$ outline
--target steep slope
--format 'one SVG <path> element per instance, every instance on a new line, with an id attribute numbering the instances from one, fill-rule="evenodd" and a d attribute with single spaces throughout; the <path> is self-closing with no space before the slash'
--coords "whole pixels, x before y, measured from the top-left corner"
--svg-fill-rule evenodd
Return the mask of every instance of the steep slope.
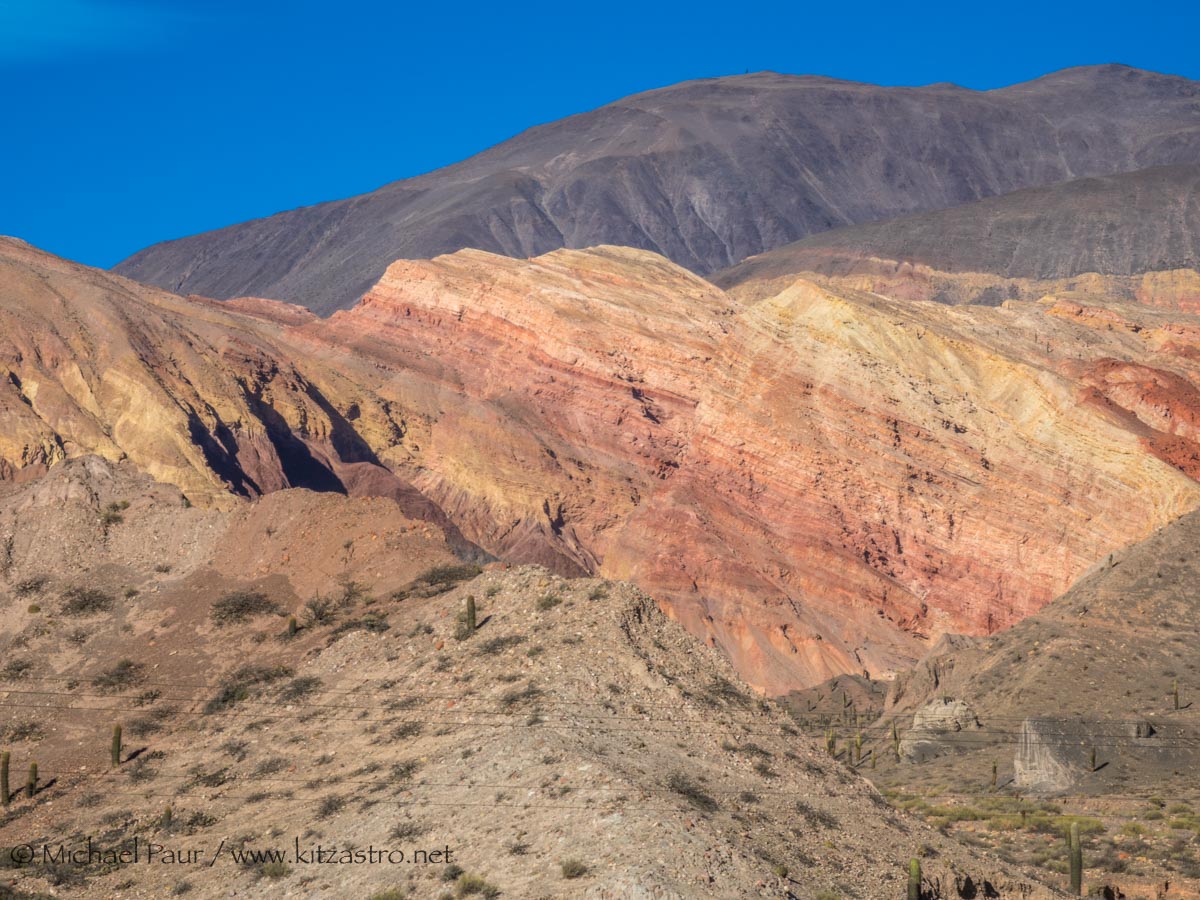
<path id="1" fill-rule="evenodd" d="M 177 485 L 196 503 L 229 506 L 235 496 L 254 496 L 289 487 L 393 496 L 411 513 L 448 526 L 438 510 L 379 463 L 367 442 L 383 445 L 404 432 L 392 411 L 330 369 L 307 363 L 303 374 L 261 330 L 264 314 L 297 322 L 289 307 L 268 303 L 223 304 L 185 299 L 49 256 L 13 239 L 0 238 L 0 418 L 0 480 L 32 476 L 65 459 L 93 453 L 114 461 L 127 458 L 155 479 Z"/>
<path id="2" fill-rule="evenodd" d="M 995 309 L 900 301 L 798 281 L 764 301 L 740 300 L 652 253 L 628 249 L 560 250 L 527 262 L 471 250 L 423 262 L 397 261 L 357 308 L 322 320 L 258 299 L 229 304 L 173 297 L 12 246 L 15 291 L 8 294 L 10 348 L 0 358 L 9 376 L 4 478 L 29 478 L 54 459 L 92 454 L 128 459 L 207 505 L 293 485 L 291 454 L 300 454 L 321 477 L 300 483 L 321 490 L 395 497 L 407 514 L 433 523 L 460 552 L 484 551 L 509 562 L 542 564 L 563 576 L 590 573 L 634 581 L 691 631 L 727 653 L 749 684 L 775 694 L 841 673 L 885 673 L 906 666 L 943 632 L 991 633 L 1039 609 L 1100 557 L 1200 504 L 1200 361 L 1200 319 L 1083 295 Z M 55 350 L 63 334 L 88 352 Z M 224 450 L 218 468 L 204 450 L 215 442 Z M 119 374 L 130 386 L 108 389 Z"/>
<path id="3" fill-rule="evenodd" d="M 939 299 L 999 302 L 1019 293 L 997 288 L 1005 280 L 1047 281 L 1094 273 L 1123 277 L 1183 269 L 1200 270 L 1200 165 L 1153 168 L 1109 177 L 1080 179 L 1048 187 L 1019 191 L 959 207 L 826 232 L 752 258 L 718 274 L 712 280 L 726 288 L 752 281 L 767 281 L 808 272 L 832 276 L 872 275 L 898 277 L 907 270 L 915 279 L 921 270 L 970 276 L 956 281 L 975 292 L 965 296 L 949 293 Z M 1199 275 L 1192 286 L 1200 297 Z"/>
<path id="4" fill-rule="evenodd" d="M 1200 896 L 1200 859 L 1195 838 L 1200 831 L 1200 684 L 1194 650 L 1200 637 L 1200 609 L 1195 601 L 1200 512 L 1192 512 L 1154 532 L 1145 540 L 1106 556 L 1052 603 L 1010 629 L 988 637 L 944 639 L 913 668 L 867 691 L 845 678 L 794 696 L 788 701 L 802 725 L 830 721 L 841 736 L 862 733 L 865 750 L 879 761 L 871 776 L 887 796 L 955 836 L 996 851 L 1013 863 L 1058 867 L 1061 855 L 1045 836 L 1073 820 L 1083 824 L 1088 891 L 1107 883 L 1115 895 L 1136 898 Z M 858 724 L 847 724 L 846 702 Z"/>
<path id="5" fill-rule="evenodd" d="M 462 163 L 352 198 L 297 210 L 148 248 L 116 267 L 124 275 L 178 292 L 226 298 L 249 294 L 296 302 L 323 314 L 352 305 L 396 258 L 426 258 L 467 246 L 524 258 L 557 248 L 615 244 L 651 249 L 701 274 L 829 228 L 951 206 L 1027 187 L 1166 164 L 1200 162 L 1200 86 L 1184 79 L 1112 65 L 1066 70 L 1026 84 L 980 93 L 949 85 L 895 88 L 769 73 L 690 82 L 630 97 L 585 114 L 533 129 Z"/>
<path id="6" fill-rule="evenodd" d="M 181 510 L 181 495 L 92 457 L 59 466 L 32 484 L 0 490 L 0 522 L 13 516 L 74 542 L 108 546 L 82 569 L 47 557 L 39 543 L 20 541 L 2 583 L 0 730 L 16 767 L 37 760 L 41 785 L 34 797 L 17 796 L 0 816 L 3 880 L 20 891 L 69 896 L 375 896 L 431 897 L 489 884 L 513 897 L 775 897 L 833 891 L 850 896 L 898 895 L 911 857 L 922 856 L 927 888 L 946 896 L 968 879 L 1002 897 L 1054 897 L 1035 877 L 956 844 L 888 806 L 867 780 L 822 754 L 773 706 L 760 703 L 737 679 L 728 662 L 667 620 L 648 597 L 626 584 L 557 579 L 538 567 L 421 576 L 422 566 L 451 559 L 446 547 L 385 500 L 369 501 L 289 490 L 252 502 L 236 514 L 186 509 L 182 540 L 158 558 L 179 559 L 179 569 L 164 573 L 138 546 Z M 308 581 L 288 566 L 267 575 L 238 549 L 303 540 L 319 517 L 355 543 L 329 580 Z M 115 865 L 8 859 L 7 848 L 27 844 L 86 848 L 89 834 L 97 852 L 137 845 L 156 862 Z M 312 858 L 316 847 L 405 852 L 407 863 L 322 865 Z M 59 597 L 76 585 L 122 594 L 110 607 L 72 613 Z M 276 607 L 221 619 L 237 591 L 255 590 Z M 125 520 L 106 528 L 97 519 L 111 496 L 131 501 Z M 470 593 L 482 612 L 475 631 L 463 631 L 455 619 Z M 283 863 L 236 860 L 234 853 L 278 847 L 289 853 Z M 114 719 L 125 723 L 119 765 L 110 766 L 109 735 Z M 324 608 L 302 603 L 314 591 L 339 591 Z M 204 853 L 168 866 L 163 853 Z M 431 864 L 411 861 L 417 852 L 441 851 Z"/>

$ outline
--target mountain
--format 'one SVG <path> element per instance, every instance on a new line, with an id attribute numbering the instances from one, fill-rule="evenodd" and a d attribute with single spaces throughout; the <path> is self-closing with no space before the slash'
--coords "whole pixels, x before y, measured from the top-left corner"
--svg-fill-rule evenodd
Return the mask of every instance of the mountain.
<path id="1" fill-rule="evenodd" d="M 629 97 L 596 110 L 532 129 L 464 162 L 350 199 L 321 204 L 150 247 L 116 266 L 116 272 L 169 290 L 221 298 L 252 295 L 299 303 L 323 315 L 352 305 L 397 258 L 426 258 L 468 247 L 524 258 L 559 248 L 614 244 L 653 250 L 702 275 L 729 266 L 745 258 L 828 229 L 952 206 L 1024 188 L 1169 164 L 1200 163 L 1200 85 L 1185 79 L 1110 65 L 1065 70 L 1028 83 L 983 93 L 943 84 L 917 88 L 887 87 L 770 73 L 689 82 Z"/>
<path id="2" fill-rule="evenodd" d="M 204 506 L 225 509 L 288 487 L 393 499 L 468 559 L 540 564 L 563 576 L 596 575 L 635 582 L 693 634 L 725 652 L 749 685 L 775 695 L 844 673 L 883 675 L 909 666 L 944 632 L 991 633 L 1036 612 L 1101 557 L 1200 505 L 1200 318 L 1083 292 L 998 309 L 903 301 L 796 280 L 763 300 L 729 294 L 654 253 L 624 248 L 562 250 L 524 261 L 470 249 L 429 261 L 397 261 L 354 309 L 322 319 L 281 303 L 180 298 L 7 241 L 0 244 L 0 417 L 0 478 L 34 480 L 58 462 L 91 454 L 128 462 Z"/>
<path id="3" fill-rule="evenodd" d="M 1133 276 L 1177 270 L 1200 271 L 1200 165 L 1155 167 L 1113 176 L 1078 179 L 1048 187 L 1023 190 L 948 209 L 825 232 L 751 258 L 714 276 L 714 281 L 725 287 L 807 273 L 843 278 L 859 275 L 899 278 L 901 274 L 976 288 L 976 294 L 942 296 L 950 302 L 1000 300 L 1023 292 L 997 289 L 1000 282 L 1045 282 L 1096 273 L 1112 276 Z"/>

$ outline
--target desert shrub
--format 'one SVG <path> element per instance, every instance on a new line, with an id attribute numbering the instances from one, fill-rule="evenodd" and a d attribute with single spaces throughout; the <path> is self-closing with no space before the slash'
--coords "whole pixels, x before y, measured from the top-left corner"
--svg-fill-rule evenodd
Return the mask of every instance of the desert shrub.
<path id="1" fill-rule="evenodd" d="M 525 688 L 510 690 L 501 696 L 500 701 L 505 708 L 509 708 L 523 702 L 527 702 L 536 699 L 541 696 L 542 692 L 535 684 L 531 682 Z"/>
<path id="2" fill-rule="evenodd" d="M 135 718 L 128 722 L 126 729 L 131 736 L 138 737 L 144 737 L 162 731 L 164 727 L 164 723 L 176 713 L 176 708 L 169 706 L 163 706 L 154 709 L 146 715 Z"/>
<path id="3" fill-rule="evenodd" d="M 254 688 L 265 686 L 292 676 L 294 671 L 285 666 L 268 667 L 252 665 L 247 665 L 236 670 L 225 679 L 216 695 L 205 705 L 205 713 L 215 713 L 227 708 L 237 702 L 247 699 Z"/>
<path id="4" fill-rule="evenodd" d="M 305 624 L 311 627 L 329 624 L 335 620 L 337 612 L 337 606 L 333 598 L 318 594 L 305 603 L 304 618 Z"/>
<path id="5" fill-rule="evenodd" d="M 479 653 L 483 655 L 494 655 L 503 651 L 520 645 L 525 642 L 526 638 L 522 635 L 513 634 L 495 637 L 485 641 L 479 645 Z"/>
<path id="6" fill-rule="evenodd" d="M 321 819 L 329 818 L 335 815 L 345 807 L 346 803 L 346 798 L 336 795 L 330 795 L 323 798 L 319 804 L 317 810 L 317 817 Z"/>
<path id="7" fill-rule="evenodd" d="M 119 692 L 127 689 L 145 680 L 144 670 L 145 666 L 130 659 L 125 658 L 120 660 L 112 667 L 92 679 L 92 685 L 104 693 Z"/>
<path id="8" fill-rule="evenodd" d="M 461 866 L 452 863 L 446 866 L 441 873 L 441 880 L 445 882 L 451 882 L 455 881 L 463 875 L 465 871 Z"/>
<path id="9" fill-rule="evenodd" d="M 376 634 L 384 633 L 391 628 L 383 614 L 376 612 L 369 612 L 360 618 L 345 622 L 335 628 L 331 637 L 336 638 L 352 631 L 361 630 Z"/>
<path id="10" fill-rule="evenodd" d="M 414 583 L 436 587 L 443 587 L 447 589 L 458 583 L 474 577 L 481 573 L 482 569 L 474 565 L 444 565 L 431 568 L 416 579 Z"/>
<path id="11" fill-rule="evenodd" d="M 577 859 L 572 858 L 563 861 L 561 864 L 561 870 L 562 874 L 565 879 L 576 879 L 582 877 L 587 874 L 588 868 L 583 862 Z"/>
<path id="12" fill-rule="evenodd" d="M 537 600 L 536 607 L 539 611 L 547 611 L 554 608 L 563 602 L 560 596 L 551 593 L 544 595 Z"/>
<path id="13" fill-rule="evenodd" d="M 468 873 L 460 876 L 456 884 L 456 896 L 463 897 L 477 895 L 487 898 L 492 898 L 500 896 L 500 890 L 480 876 Z"/>
<path id="14" fill-rule="evenodd" d="M 260 874 L 264 877 L 273 880 L 284 878 L 291 873 L 291 869 L 284 861 L 275 860 L 262 865 L 259 870 Z"/>
<path id="15" fill-rule="evenodd" d="M 12 723 L 2 732 L 6 741 L 13 742 L 33 742 L 42 740 L 45 735 L 44 729 L 40 723 L 30 720 L 22 720 Z"/>
<path id="16" fill-rule="evenodd" d="M 391 840 L 402 841 L 413 840 L 424 835 L 429 831 L 428 827 L 421 823 L 411 820 L 406 820 L 396 824 L 389 833 Z"/>
<path id="17" fill-rule="evenodd" d="M 259 591 L 235 591 L 225 595 L 214 603 L 210 613 L 211 620 L 218 626 L 243 623 L 253 618 L 265 615 L 278 614 L 279 610 L 277 604 Z"/>
<path id="18" fill-rule="evenodd" d="M 311 676 L 302 676 L 293 680 L 281 689 L 278 697 L 285 702 L 292 702 L 302 699 L 319 690 L 323 682 L 319 677 Z"/>
<path id="19" fill-rule="evenodd" d="M 255 776 L 262 776 L 276 774 L 287 769 L 291 763 L 287 758 L 279 756 L 274 756 L 261 761 L 257 765 L 252 774 Z"/>
<path id="20" fill-rule="evenodd" d="M 122 512 L 130 507 L 128 501 L 121 501 L 108 504 L 100 514 L 100 523 L 106 531 L 111 527 L 123 522 L 123 517 Z"/>
<path id="21" fill-rule="evenodd" d="M 687 800 L 690 805 L 704 812 L 715 812 L 719 807 L 717 801 L 705 792 L 702 787 L 682 773 L 675 773 L 668 779 L 667 786 L 673 791 Z"/>
<path id="22" fill-rule="evenodd" d="M 36 593 L 40 593 L 45 587 L 49 581 L 48 577 L 41 575 L 37 575 L 18 581 L 14 586 L 14 591 L 18 597 L 24 598 Z"/>
<path id="23" fill-rule="evenodd" d="M 6 663 L 0 671 L 0 679 L 8 681 L 23 680 L 33 668 L 32 662 L 24 659 L 12 659 Z"/>
<path id="24" fill-rule="evenodd" d="M 67 616 L 82 617 L 95 615 L 112 610 L 115 604 L 115 600 L 111 595 L 96 589 L 80 587 L 72 587 L 63 593 L 62 598 L 63 602 L 62 613 Z"/>
<path id="25" fill-rule="evenodd" d="M 795 805 L 798 813 L 811 825 L 831 829 L 838 827 L 839 823 L 838 819 L 825 811 L 811 806 L 802 800 L 798 800 Z"/>
<path id="26" fill-rule="evenodd" d="M 369 900 L 407 900 L 408 895 L 401 887 L 395 887 L 382 890 L 375 893 L 370 896 Z"/>

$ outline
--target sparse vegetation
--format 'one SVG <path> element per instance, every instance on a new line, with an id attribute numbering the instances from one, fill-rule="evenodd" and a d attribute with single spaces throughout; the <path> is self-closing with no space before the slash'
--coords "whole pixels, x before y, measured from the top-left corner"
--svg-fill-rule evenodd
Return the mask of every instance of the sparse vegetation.
<path id="1" fill-rule="evenodd" d="M 254 688 L 266 686 L 294 675 L 294 671 L 285 666 L 265 666 L 247 665 L 238 669 L 226 678 L 217 694 L 205 705 L 205 712 L 210 713 L 218 712 L 248 698 Z"/>
<path id="2" fill-rule="evenodd" d="M 104 693 L 118 693 L 145 681 L 145 666 L 130 659 L 125 658 L 120 660 L 109 669 L 95 676 L 92 680 L 92 686 Z"/>
<path id="3" fill-rule="evenodd" d="M 711 813 L 719 810 L 719 805 L 715 799 L 705 792 L 701 786 L 682 773 L 675 773 L 667 780 L 667 786 L 686 800 L 691 805 L 702 812 Z"/>
<path id="4" fill-rule="evenodd" d="M 253 618 L 279 613 L 278 605 L 264 594 L 257 591 L 234 591 L 223 596 L 214 603 L 209 616 L 215 625 L 222 626 L 244 623 Z"/>
<path id="5" fill-rule="evenodd" d="M 109 594 L 95 588 L 73 587 L 63 593 L 62 597 L 63 605 L 61 611 L 65 616 L 82 617 L 92 616 L 111 611 L 115 605 L 115 598 Z"/>
<path id="6" fill-rule="evenodd" d="M 587 865 L 575 858 L 570 858 L 562 862 L 560 867 L 562 874 L 565 879 L 577 879 L 586 875 L 589 871 Z"/>

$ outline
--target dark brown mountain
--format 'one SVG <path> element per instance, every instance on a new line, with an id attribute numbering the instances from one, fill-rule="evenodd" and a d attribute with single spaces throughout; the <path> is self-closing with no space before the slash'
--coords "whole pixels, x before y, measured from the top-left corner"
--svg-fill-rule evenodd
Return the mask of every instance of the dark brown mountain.
<path id="1" fill-rule="evenodd" d="M 1079 179 L 1043 188 L 1028 189 L 952 208 L 832 231 L 810 237 L 747 260 L 714 277 L 725 288 L 754 279 L 770 279 L 802 272 L 847 275 L 877 267 L 871 260 L 885 260 L 922 265 L 946 273 L 988 273 L 1009 278 L 1058 279 L 1093 272 L 1109 275 L 1130 275 L 1186 268 L 1200 269 L 1200 164 L 1157 167 L 1121 175 Z"/>
<path id="2" fill-rule="evenodd" d="M 523 258 L 558 248 L 608 243 L 654 250 L 699 273 L 708 273 L 817 232 L 960 204 L 1033 186 L 1170 164 L 1200 162 L 1200 83 L 1110 64 L 1065 70 L 1028 83 L 983 93 L 945 84 L 916 88 L 888 87 L 770 73 L 689 82 L 633 96 L 593 111 L 536 128 L 456 165 L 349 199 L 305 208 L 150 247 L 118 265 L 119 273 L 178 292 L 225 298 L 253 294 L 299 303 L 321 313 L 350 306 L 398 258 L 426 258 L 468 246 Z"/>

